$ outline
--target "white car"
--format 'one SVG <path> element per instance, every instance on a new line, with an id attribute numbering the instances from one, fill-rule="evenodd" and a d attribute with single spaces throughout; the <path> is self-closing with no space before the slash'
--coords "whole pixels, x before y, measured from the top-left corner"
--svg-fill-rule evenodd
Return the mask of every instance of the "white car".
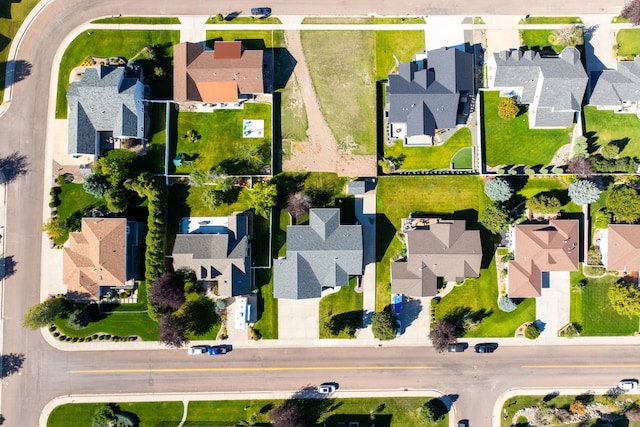
<path id="1" fill-rule="evenodd" d="M 209 350 L 209 346 L 205 345 L 196 345 L 198 346 L 193 346 L 189 347 L 188 352 L 189 355 L 194 355 L 207 354 Z"/>
<path id="2" fill-rule="evenodd" d="M 638 386 L 638 380 L 636 379 L 624 379 L 619 382 L 618 387 L 620 389 L 626 391 L 635 390 Z"/>
<path id="3" fill-rule="evenodd" d="M 318 387 L 317 391 L 322 394 L 330 394 L 336 391 L 338 386 L 337 383 L 323 383 L 318 386 Z"/>

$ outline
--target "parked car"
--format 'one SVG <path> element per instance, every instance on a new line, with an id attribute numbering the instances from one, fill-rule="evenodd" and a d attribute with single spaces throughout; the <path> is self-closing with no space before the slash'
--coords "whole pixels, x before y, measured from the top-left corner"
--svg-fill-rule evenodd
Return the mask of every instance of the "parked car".
<path id="1" fill-rule="evenodd" d="M 398 319 L 396 319 L 397 328 L 396 331 L 396 337 L 399 337 L 402 333 L 402 324 L 400 320 Z"/>
<path id="2" fill-rule="evenodd" d="M 336 391 L 338 387 L 338 383 L 332 382 L 334 383 L 323 383 L 318 386 L 317 391 L 322 394 L 330 394 Z"/>
<path id="3" fill-rule="evenodd" d="M 463 352 L 468 348 L 468 344 L 466 343 L 453 343 L 448 345 L 448 352 Z"/>
<path id="4" fill-rule="evenodd" d="M 208 353 L 210 355 L 219 355 L 226 354 L 227 352 L 227 348 L 223 346 L 211 346 L 210 348 L 209 346 Z"/>
<path id="5" fill-rule="evenodd" d="M 189 347 L 188 352 L 189 355 L 207 354 L 209 350 L 209 346 L 205 345 L 196 345 L 198 346 L 193 346 Z"/>
<path id="6" fill-rule="evenodd" d="M 636 389 L 638 386 L 638 380 L 636 379 L 624 379 L 619 382 L 618 386 L 621 390 L 628 391 Z"/>
<path id="7" fill-rule="evenodd" d="M 252 8 L 251 10 L 251 14 L 255 16 L 269 16 L 271 13 L 271 8 L 267 7 L 258 7 L 256 8 Z"/>
<path id="8" fill-rule="evenodd" d="M 480 343 L 475 345 L 474 349 L 476 353 L 490 353 L 494 352 L 497 348 L 499 344 L 493 343 Z"/>

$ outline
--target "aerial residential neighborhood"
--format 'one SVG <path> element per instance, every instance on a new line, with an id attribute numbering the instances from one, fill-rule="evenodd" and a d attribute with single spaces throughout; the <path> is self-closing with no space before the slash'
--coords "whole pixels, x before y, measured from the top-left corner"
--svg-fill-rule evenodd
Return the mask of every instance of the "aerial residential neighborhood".
<path id="1" fill-rule="evenodd" d="M 594 0 L 523 4 L 514 1 L 393 4 L 382 1 L 256 4 L 147 1 L 95 4 L 85 0 L 0 2 L 2 103 L 0 121 L 5 147 L 0 154 L 0 323 L 3 385 L 0 389 L 0 424 L 11 426 L 148 426 L 399 427 L 640 426 L 640 278 L 640 0 L 604 3 Z"/>

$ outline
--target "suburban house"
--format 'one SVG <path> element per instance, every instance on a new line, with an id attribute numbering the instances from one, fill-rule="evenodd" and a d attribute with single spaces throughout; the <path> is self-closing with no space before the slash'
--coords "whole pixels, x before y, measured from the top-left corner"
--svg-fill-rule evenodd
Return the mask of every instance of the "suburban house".
<path id="1" fill-rule="evenodd" d="M 249 99 L 258 94 L 264 93 L 263 72 L 263 50 L 244 50 L 240 41 L 214 41 L 214 50 L 206 50 L 203 44 L 185 42 L 174 46 L 174 73 L 173 77 L 174 85 L 173 98 L 176 103 L 209 103 L 213 104 L 230 103 L 237 103 L 242 99 Z"/>
<path id="2" fill-rule="evenodd" d="M 69 108 L 68 117 L 68 153 L 72 155 L 88 155 L 97 157 L 107 150 L 119 148 L 122 140 L 131 139 L 145 140 L 146 100 L 148 89 L 140 80 L 140 68 L 100 66 L 86 68 L 80 81 L 71 83 L 66 96 Z"/>
<path id="3" fill-rule="evenodd" d="M 410 62 L 398 64 L 397 69 L 388 75 L 386 112 L 389 124 L 388 129 L 390 139 L 403 141 L 404 145 L 433 145 L 433 140 L 439 129 L 455 128 L 457 124 L 465 124 L 475 95 L 474 76 L 474 60 L 472 54 L 458 49 L 445 47 L 426 52 L 426 58 L 419 54 L 416 59 Z"/>
<path id="4" fill-rule="evenodd" d="M 363 237 L 361 225 L 340 225 L 340 210 L 336 208 L 310 209 L 308 225 L 291 225 L 287 227 L 286 246 L 286 257 L 274 260 L 274 298 L 296 299 L 315 298 L 320 297 L 323 289 L 349 285 L 349 276 L 360 276 L 363 272 Z"/>
<path id="5" fill-rule="evenodd" d="M 635 57 L 634 61 L 617 61 L 617 69 L 613 70 L 604 70 L 597 78 L 590 97 L 589 104 L 594 105 L 600 110 L 612 110 L 617 113 L 629 113 L 638 114 L 638 104 L 640 101 L 640 57 Z"/>
<path id="6" fill-rule="evenodd" d="M 566 47 L 558 56 L 542 56 L 537 52 L 531 50 L 523 52 L 517 49 L 495 53 L 489 60 L 488 67 L 489 87 L 501 91 L 504 96 L 514 96 L 519 99 L 519 103 L 528 105 L 529 119 L 529 125 L 530 129 L 543 128 L 567 128 L 572 126 L 581 107 L 588 80 L 584 67 L 580 59 L 580 52 L 575 47 Z"/>
<path id="7" fill-rule="evenodd" d="M 606 230 L 600 230 L 600 244 L 602 261 L 607 270 L 612 270 L 624 273 L 640 271 L 640 225 L 630 224 L 609 224 Z"/>
<path id="8" fill-rule="evenodd" d="M 81 231 L 69 233 L 69 244 L 63 249 L 63 282 L 68 288 L 67 298 L 76 301 L 98 301 L 109 293 L 116 292 L 122 289 L 134 289 L 136 280 L 140 279 L 141 271 L 140 267 L 144 237 L 144 225 L 138 222 L 130 221 L 125 218 L 83 218 L 81 224 Z"/>
<path id="9" fill-rule="evenodd" d="M 244 214 L 237 214 L 226 217 L 184 218 L 180 223 L 180 233 L 176 235 L 173 251 L 173 261 L 174 269 L 188 269 L 194 271 L 198 280 L 206 282 L 211 288 L 217 287 L 217 295 L 225 297 L 232 297 L 250 294 L 252 287 L 251 254 L 249 223 L 249 216 Z"/>
<path id="10" fill-rule="evenodd" d="M 507 293 L 510 298 L 518 298 L 537 297 L 541 296 L 542 288 L 548 286 L 548 272 L 557 271 L 577 271 L 579 266 L 580 243 L 579 238 L 579 220 L 552 220 L 545 224 L 521 224 L 513 226 L 511 230 L 511 249 L 514 255 L 514 259 L 508 263 Z"/>
<path id="11" fill-rule="evenodd" d="M 407 251 L 406 260 L 396 261 L 391 264 L 391 293 L 418 297 L 435 296 L 438 288 L 442 286 L 443 279 L 448 281 L 463 282 L 466 277 L 479 277 L 482 258 L 482 248 L 479 230 L 467 230 L 465 220 L 446 220 L 434 218 L 404 218 L 402 222 L 402 230 L 405 236 Z"/>

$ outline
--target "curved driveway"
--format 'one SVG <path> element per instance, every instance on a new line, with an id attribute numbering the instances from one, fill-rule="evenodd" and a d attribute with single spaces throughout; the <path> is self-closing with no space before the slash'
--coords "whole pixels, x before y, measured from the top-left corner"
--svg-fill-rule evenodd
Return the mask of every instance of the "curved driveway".
<path id="1" fill-rule="evenodd" d="M 32 24 L 23 39 L 16 58 L 31 63 L 31 75 L 14 86 L 12 105 L 0 119 L 1 157 L 15 152 L 25 156 L 28 162 L 27 173 L 9 184 L 6 241 L 7 254 L 16 261 L 16 271 L 5 283 L 3 354 L 22 353 L 27 357 L 21 373 L 4 379 L 2 387 L 2 413 L 8 426 L 35 426 L 41 409 L 47 401 L 61 394 L 136 392 L 189 392 L 224 388 L 235 390 L 252 388 L 290 390 L 328 378 L 341 381 L 346 388 L 433 387 L 452 393 L 458 393 L 468 412 L 459 415 L 480 420 L 476 425 L 488 425 L 491 401 L 508 386 L 546 385 L 559 381 L 564 373 L 575 374 L 573 370 L 529 371 L 519 368 L 522 364 L 556 359 L 558 353 L 567 354 L 566 364 L 610 362 L 613 354 L 619 363 L 634 363 L 638 357 L 631 347 L 615 349 L 544 348 L 506 349 L 484 358 L 472 354 L 434 357 L 431 348 L 382 348 L 337 350 L 327 349 L 265 350 L 245 350 L 233 352 L 225 361 L 225 365 L 244 367 L 283 366 L 329 366 L 323 370 L 257 370 L 215 371 L 203 376 L 202 372 L 155 372 L 153 368 L 211 367 L 210 359 L 189 359 L 180 351 L 136 352 L 62 353 L 47 346 L 39 334 L 22 328 L 21 321 L 26 309 L 40 300 L 40 257 L 44 163 L 46 117 L 52 59 L 57 47 L 72 29 L 99 16 L 123 15 L 210 15 L 237 10 L 247 11 L 256 2 L 223 0 L 219 2 L 152 0 L 94 2 L 86 0 L 56 0 L 47 6 Z M 349 1 L 275 0 L 269 2 L 275 14 L 318 15 L 362 15 L 376 12 L 381 15 L 450 14 L 552 14 L 615 13 L 621 5 L 601 6 L 602 0 L 571 0 L 560 2 L 536 0 L 532 2 L 483 0 L 439 0 L 392 2 L 385 0 Z M 564 385 L 612 384 L 619 376 L 628 376 L 638 372 L 637 366 L 620 372 L 604 367 L 591 369 L 588 375 L 567 375 Z M 104 369 L 137 368 L 136 373 L 70 373 L 87 368 Z M 399 370 L 385 368 L 399 364 L 413 366 L 436 365 L 436 369 Z M 332 369 L 337 366 L 352 366 L 348 370 Z"/>

